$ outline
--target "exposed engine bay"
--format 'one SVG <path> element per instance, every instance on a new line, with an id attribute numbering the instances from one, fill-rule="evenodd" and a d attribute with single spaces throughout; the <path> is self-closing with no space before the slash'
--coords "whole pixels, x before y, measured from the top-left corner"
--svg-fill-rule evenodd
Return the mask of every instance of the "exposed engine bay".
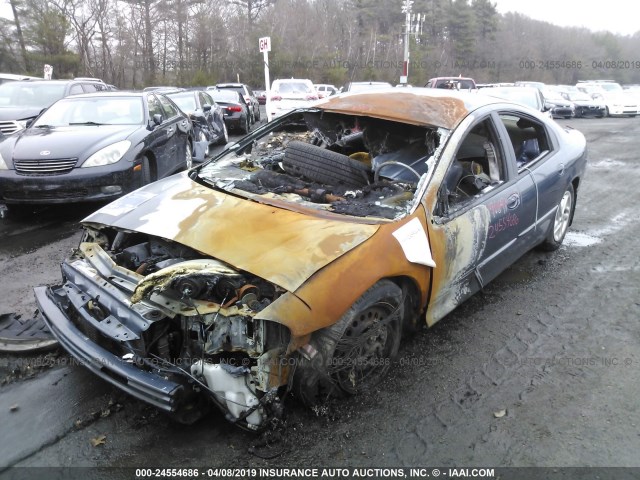
<path id="1" fill-rule="evenodd" d="M 87 230 L 82 242 L 72 258 L 62 265 L 65 284 L 54 290 L 55 300 L 65 311 L 74 324 L 96 344 L 146 372 L 159 374 L 181 385 L 180 406 L 172 413 L 181 422 L 192 423 L 206 411 L 206 396 L 225 411 L 229 420 L 253 431 L 281 413 L 280 397 L 289 375 L 284 358 L 291 335 L 286 327 L 274 322 L 255 320 L 255 315 L 276 300 L 284 292 L 281 288 L 245 272 L 237 271 L 225 264 L 176 243 L 138 233 L 129 233 L 113 229 Z"/>
<path id="2" fill-rule="evenodd" d="M 282 124 L 279 128 L 243 147 L 236 149 L 216 162 L 205 165 L 198 173 L 198 178 L 225 191 L 249 195 L 273 196 L 310 207 L 353 216 L 392 219 L 400 218 L 410 212 L 415 205 L 415 194 L 433 168 L 437 151 L 442 145 L 448 130 L 416 126 L 367 117 L 308 111 L 290 120 L 290 125 Z M 306 126 L 306 130 L 300 132 L 300 125 Z M 290 126 L 298 127 L 292 132 Z"/>

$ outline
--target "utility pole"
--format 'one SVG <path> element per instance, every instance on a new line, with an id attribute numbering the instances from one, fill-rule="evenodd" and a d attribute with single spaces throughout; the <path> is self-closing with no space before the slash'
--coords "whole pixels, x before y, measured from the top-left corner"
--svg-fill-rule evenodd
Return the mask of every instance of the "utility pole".
<path id="1" fill-rule="evenodd" d="M 402 13 L 405 13 L 404 42 L 404 54 L 403 69 L 400 78 L 400 84 L 406 85 L 408 82 L 410 55 L 409 47 L 410 43 L 410 35 L 418 35 L 422 34 L 422 26 L 425 19 L 425 15 L 418 13 L 417 15 L 412 13 L 413 0 L 404 0 L 402 7 Z"/>

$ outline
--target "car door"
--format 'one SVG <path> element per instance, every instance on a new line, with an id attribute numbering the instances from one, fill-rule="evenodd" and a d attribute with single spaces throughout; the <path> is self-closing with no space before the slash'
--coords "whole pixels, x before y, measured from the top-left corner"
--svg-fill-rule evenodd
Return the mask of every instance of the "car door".
<path id="1" fill-rule="evenodd" d="M 169 138 L 167 162 L 158 168 L 159 177 L 164 176 L 176 170 L 185 166 L 185 153 L 188 140 L 188 135 L 190 127 L 189 122 L 186 117 L 181 114 L 179 109 L 164 95 L 158 95 L 165 117 L 165 123 L 164 127 Z"/>
<path id="2" fill-rule="evenodd" d="M 206 119 L 208 127 L 212 135 L 211 139 L 215 138 L 219 138 L 222 134 L 221 121 L 221 113 L 214 100 L 205 92 L 198 92 L 199 99 L 202 106 L 208 105 L 212 108 L 205 112 L 204 112 Z"/>
<path id="3" fill-rule="evenodd" d="M 556 141 L 545 126 L 543 122 L 528 114 L 516 111 L 501 111 L 499 115 L 500 121 L 509 140 L 506 147 L 513 159 L 512 164 L 520 177 L 527 176 L 531 177 L 538 193 L 536 219 L 528 247 L 531 248 L 544 238 L 549 229 L 554 217 L 557 206 L 570 180 L 563 162 L 555 160 L 557 154 Z M 558 177 L 565 177 L 567 181 L 558 181 Z"/>
<path id="4" fill-rule="evenodd" d="M 434 323 L 484 286 L 530 248 L 528 236 L 535 222 L 536 208 L 536 192 L 534 183 L 528 172 L 519 176 L 512 164 L 513 158 L 507 147 L 507 138 L 496 114 L 488 113 L 483 116 L 468 118 L 453 134 L 442 155 L 446 162 L 441 161 L 437 168 L 442 179 L 437 192 L 437 205 L 428 224 L 432 251 L 436 265 L 432 273 L 432 288 L 427 315 L 427 323 Z"/>
<path id="5" fill-rule="evenodd" d="M 160 178 L 159 173 L 165 171 L 170 158 L 171 144 L 173 140 L 173 136 L 170 131 L 168 122 L 166 121 L 164 111 L 158 98 L 153 94 L 147 95 L 147 105 L 149 120 L 149 127 L 151 131 L 147 138 L 148 147 L 155 158 L 155 165 L 152 170 L 156 174 L 151 178 L 155 179 Z M 156 117 L 160 123 L 155 122 Z"/>

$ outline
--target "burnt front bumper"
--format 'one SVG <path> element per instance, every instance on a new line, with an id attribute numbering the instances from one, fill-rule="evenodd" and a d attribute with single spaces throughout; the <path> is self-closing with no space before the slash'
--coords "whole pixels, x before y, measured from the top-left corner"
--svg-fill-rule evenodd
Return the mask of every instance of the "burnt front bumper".
<path id="1" fill-rule="evenodd" d="M 143 370 L 117 356 L 98 345 L 76 327 L 66 314 L 63 305 L 67 294 L 63 287 L 38 287 L 34 289 L 38 307 L 45 322 L 53 334 L 63 347 L 84 366 L 103 379 L 131 395 L 168 412 L 174 412 L 178 410 L 184 393 L 184 386 L 155 372 Z"/>

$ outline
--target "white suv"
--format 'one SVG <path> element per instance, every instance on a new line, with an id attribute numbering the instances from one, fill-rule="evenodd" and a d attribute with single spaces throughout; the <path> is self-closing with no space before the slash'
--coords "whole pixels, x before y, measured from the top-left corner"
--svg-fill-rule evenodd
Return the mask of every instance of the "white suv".
<path id="1" fill-rule="evenodd" d="M 267 94 L 266 104 L 267 118 L 270 121 L 296 108 L 306 106 L 318 99 L 318 94 L 314 88 L 310 79 L 278 79 L 273 81 L 270 91 Z"/>

